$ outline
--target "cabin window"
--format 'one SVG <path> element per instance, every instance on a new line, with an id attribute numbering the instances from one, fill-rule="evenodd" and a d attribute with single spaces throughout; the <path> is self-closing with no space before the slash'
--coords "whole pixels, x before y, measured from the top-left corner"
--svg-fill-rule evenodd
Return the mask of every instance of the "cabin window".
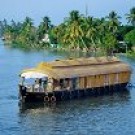
<path id="1" fill-rule="evenodd" d="M 59 81 L 55 81 L 54 87 L 55 85 L 57 88 L 58 84 L 61 88 L 68 89 L 70 89 L 70 79 L 68 78 L 64 79 L 60 79 Z"/>
<path id="2" fill-rule="evenodd" d="M 113 83 L 117 84 L 119 81 L 119 75 L 118 72 L 115 76 L 115 82 Z"/>
<path id="3" fill-rule="evenodd" d="M 80 77 L 79 80 L 79 87 L 80 89 L 84 89 L 85 87 L 85 77 Z"/>
<path id="4" fill-rule="evenodd" d="M 73 89 L 77 88 L 78 83 L 77 79 L 78 80 L 77 78 L 72 78 L 72 87 Z"/>
<path id="5" fill-rule="evenodd" d="M 42 84 L 41 84 L 44 89 L 45 90 L 46 90 L 48 81 L 48 79 L 42 79 Z"/>
<path id="6" fill-rule="evenodd" d="M 96 84 L 98 88 L 100 85 L 100 75 L 97 75 L 96 78 Z"/>
<path id="7" fill-rule="evenodd" d="M 52 91 L 53 89 L 53 80 L 54 79 L 50 78 L 49 77 L 47 87 L 47 91 Z"/>
<path id="8" fill-rule="evenodd" d="M 87 77 L 85 77 L 84 80 L 84 88 L 87 88 Z"/>
<path id="9" fill-rule="evenodd" d="M 64 81 L 64 86 L 66 89 L 70 89 L 70 79 L 68 78 L 67 77 Z"/>
<path id="10" fill-rule="evenodd" d="M 54 78 L 53 83 L 54 88 L 58 87 L 59 85 L 59 80 L 55 79 Z"/>
<path id="11" fill-rule="evenodd" d="M 91 76 L 87 77 L 87 84 L 86 88 L 90 88 L 91 86 L 91 77 L 89 77 Z"/>
<path id="12" fill-rule="evenodd" d="M 104 75 L 104 83 L 105 87 L 107 85 L 109 85 L 109 75 Z"/>
<path id="13" fill-rule="evenodd" d="M 63 88 L 64 86 L 64 79 L 60 79 L 60 87 Z"/>

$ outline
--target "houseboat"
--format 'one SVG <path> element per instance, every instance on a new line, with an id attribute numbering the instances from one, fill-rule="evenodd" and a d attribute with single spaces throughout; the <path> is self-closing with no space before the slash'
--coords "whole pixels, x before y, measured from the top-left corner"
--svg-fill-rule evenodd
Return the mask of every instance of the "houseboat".
<path id="1" fill-rule="evenodd" d="M 64 60 L 57 60 L 50 62 L 43 62 L 39 63 L 36 67 L 29 69 L 23 70 L 19 75 L 21 79 L 20 83 L 19 84 L 19 96 L 21 101 L 24 102 L 38 102 L 36 101 L 45 102 L 55 102 L 57 101 L 73 99 L 83 97 L 91 95 L 97 95 L 102 94 L 105 92 L 112 92 L 120 89 L 124 89 L 130 80 L 131 73 L 131 69 L 129 65 L 119 60 L 118 58 L 114 57 L 91 57 L 87 58 L 80 58 L 72 59 L 72 58 Z"/>

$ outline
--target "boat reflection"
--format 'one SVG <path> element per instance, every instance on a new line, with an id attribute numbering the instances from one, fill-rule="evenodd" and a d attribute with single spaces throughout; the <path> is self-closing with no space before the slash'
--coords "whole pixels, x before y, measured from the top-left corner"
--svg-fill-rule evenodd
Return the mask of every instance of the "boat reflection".
<path id="1" fill-rule="evenodd" d="M 85 98 L 77 99 L 70 101 L 62 101 L 54 103 L 25 103 L 19 102 L 19 109 L 20 114 L 25 113 L 37 114 L 44 113 L 53 113 L 60 109 L 62 112 L 62 110 L 65 111 L 78 109 L 81 110 L 87 108 L 88 110 L 88 108 L 92 110 L 95 109 L 99 109 L 103 107 L 101 106 L 113 107 L 113 106 L 127 103 L 130 99 L 131 97 L 130 92 L 130 88 L 125 88 L 124 90 L 118 91 L 114 93 L 103 95 L 105 96 L 89 97 Z"/>

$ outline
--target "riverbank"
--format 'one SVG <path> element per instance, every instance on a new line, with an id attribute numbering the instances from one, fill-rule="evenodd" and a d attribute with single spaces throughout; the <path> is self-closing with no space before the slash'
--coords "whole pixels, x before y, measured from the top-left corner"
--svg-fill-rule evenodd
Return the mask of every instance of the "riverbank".
<path id="1" fill-rule="evenodd" d="M 89 48 L 85 47 L 81 48 L 77 47 L 76 48 L 74 47 L 70 48 L 66 47 L 61 47 L 61 45 L 57 44 L 49 44 L 45 43 L 33 44 L 26 45 L 25 43 L 25 45 L 21 44 L 16 44 L 11 42 L 7 40 L 2 40 L 4 41 L 4 45 L 9 47 L 12 48 L 16 48 L 28 51 L 32 50 L 35 51 L 45 50 L 58 52 L 59 53 L 63 52 L 68 53 L 72 52 L 72 54 L 75 53 L 73 54 L 78 54 L 83 53 L 83 56 L 86 57 L 91 56 L 95 57 L 104 56 L 120 56 L 118 55 L 122 53 L 120 52 L 116 51 L 116 52 L 114 51 L 115 53 L 110 49 L 109 51 L 111 52 L 107 53 L 107 49 L 106 51 L 104 48 L 100 48 L 90 47 Z M 130 58 L 135 58 L 135 52 L 134 50 L 130 51 L 128 49 L 127 53 L 123 53 L 121 54 L 123 55 Z M 80 57 L 80 55 L 79 55 L 76 57 Z M 119 49 L 114 49 L 114 50 L 118 50 Z"/>
<path id="2" fill-rule="evenodd" d="M 130 58 L 135 58 L 135 52 L 128 52 L 124 54 L 126 55 L 125 56 L 129 57 Z"/>
<path id="3" fill-rule="evenodd" d="M 42 44 L 35 44 L 29 45 L 15 44 L 11 42 L 9 42 L 5 40 L 4 43 L 4 45 L 9 47 L 12 48 L 16 48 L 24 50 L 36 50 L 34 51 L 38 50 L 36 51 L 43 50 L 49 50 L 56 51 L 60 52 L 58 51 L 69 52 L 74 52 L 78 53 L 76 52 L 89 53 L 87 52 L 97 55 L 105 55 L 105 52 L 98 48 L 97 48 L 95 53 L 95 49 L 91 47 L 92 48 L 71 48 L 57 47 L 52 46 L 54 45 Z"/>

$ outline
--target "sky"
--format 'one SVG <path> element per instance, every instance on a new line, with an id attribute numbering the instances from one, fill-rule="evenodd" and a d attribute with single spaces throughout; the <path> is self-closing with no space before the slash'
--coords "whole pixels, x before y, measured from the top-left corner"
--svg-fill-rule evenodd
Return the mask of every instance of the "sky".
<path id="1" fill-rule="evenodd" d="M 95 17 L 104 17 L 108 15 L 110 11 L 114 10 L 115 11 L 119 14 L 118 15 L 122 17 L 122 18 L 120 21 L 125 24 L 127 22 L 125 18 L 125 14 L 128 13 L 129 13 L 130 9 L 135 6 L 135 0 L 0 0 L 0 20 L 2 20 L 5 18 L 9 21 L 13 19 L 16 21 L 23 21 L 26 16 L 28 16 L 32 18 L 35 24 L 37 26 L 44 16 L 49 16 L 52 22 L 52 24 L 58 25 L 59 24 L 64 20 L 64 18 L 69 16 L 69 12 L 72 10 L 80 10 L 78 11 L 82 14 L 85 14 L 86 10 L 85 11 L 86 7 L 87 4 L 88 11 L 88 15 Z"/>

